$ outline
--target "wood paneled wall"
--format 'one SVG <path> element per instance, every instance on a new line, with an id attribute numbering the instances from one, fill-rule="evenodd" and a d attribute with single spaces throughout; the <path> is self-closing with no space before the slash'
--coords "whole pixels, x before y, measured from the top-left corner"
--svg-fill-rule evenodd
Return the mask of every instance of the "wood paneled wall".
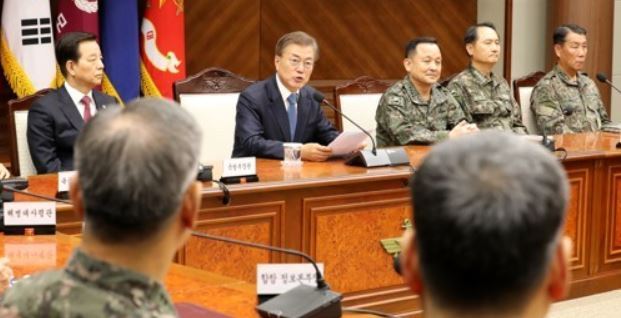
<path id="1" fill-rule="evenodd" d="M 191 75 L 207 67 L 219 66 L 253 80 L 265 78 L 274 72 L 273 60 L 275 43 L 279 37 L 288 32 L 298 30 L 306 31 L 317 39 L 320 47 L 320 59 L 312 75 L 313 85 L 325 93 L 331 93 L 333 86 L 366 74 L 381 79 L 399 79 L 405 75 L 402 64 L 404 43 L 417 36 L 427 35 L 437 37 L 443 53 L 443 77 L 458 72 L 466 66 L 467 58 L 462 45 L 462 38 L 465 28 L 476 21 L 477 0 L 312 0 L 195 0 L 185 1 L 187 74 Z M 9 155 L 8 126 L 6 102 L 15 97 L 6 83 L 4 76 L 0 76 L 0 161 L 8 162 Z M 59 0 L 51 0 L 51 7 L 54 14 Z M 139 0 L 139 6 L 144 7 L 145 0 Z M 331 120 L 334 115 L 330 112 L 325 112 Z"/>
<path id="2" fill-rule="evenodd" d="M 453 0 L 392 0 L 388 1 L 366 0 L 318 0 L 314 1 L 300 0 L 203 0 L 199 1 L 186 1 L 186 44 L 189 75 L 208 67 L 218 66 L 252 79 L 262 79 L 274 72 L 273 60 L 275 43 L 282 34 L 301 29 L 317 38 L 320 48 L 320 57 L 312 76 L 312 80 L 350 80 L 362 75 L 367 75 L 381 79 L 397 79 L 405 75 L 402 64 L 404 44 L 415 36 L 428 35 L 436 37 L 442 49 L 444 60 L 443 76 L 458 72 L 466 66 L 468 60 L 462 45 L 463 33 L 468 26 L 476 22 L 476 0 L 457 1 Z"/>

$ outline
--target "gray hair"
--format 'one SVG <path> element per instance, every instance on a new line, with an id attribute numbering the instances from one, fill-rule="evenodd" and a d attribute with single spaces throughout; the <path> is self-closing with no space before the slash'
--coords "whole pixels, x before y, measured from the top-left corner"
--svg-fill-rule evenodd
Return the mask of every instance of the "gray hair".
<path id="1" fill-rule="evenodd" d="M 87 230 L 100 240 L 110 243 L 145 240 L 158 231 L 178 210 L 185 192 L 196 177 L 198 166 L 201 141 L 201 131 L 195 120 L 176 103 L 163 99 L 145 98 L 133 101 L 124 107 L 109 107 L 99 112 L 84 128 L 76 143 L 74 156 L 85 209 L 85 218 Z"/>
<path id="2" fill-rule="evenodd" d="M 554 248 L 562 229 L 568 198 L 568 184 L 564 170 L 556 158 L 540 145 L 506 132 L 486 131 L 445 142 L 433 148 L 413 178 L 412 196 L 416 234 L 422 278 L 433 300 L 441 307 L 468 312 L 479 310 L 513 310 L 523 305 L 545 274 Z"/>

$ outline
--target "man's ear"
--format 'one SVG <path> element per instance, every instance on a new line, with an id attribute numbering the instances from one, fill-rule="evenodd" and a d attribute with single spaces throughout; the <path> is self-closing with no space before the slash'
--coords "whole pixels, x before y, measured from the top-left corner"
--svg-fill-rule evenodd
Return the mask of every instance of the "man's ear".
<path id="1" fill-rule="evenodd" d="M 183 198 L 180 216 L 181 218 L 181 224 L 187 229 L 192 229 L 194 226 L 199 211 L 201 206 L 201 198 L 202 182 L 194 181 L 188 188 Z"/>
<path id="2" fill-rule="evenodd" d="M 550 265 L 548 284 L 548 294 L 552 302 L 565 298 L 568 292 L 571 276 L 571 272 L 570 267 L 571 263 L 572 243 L 571 239 L 567 236 L 563 236 L 556 245 L 554 257 Z"/>
<path id="3" fill-rule="evenodd" d="M 468 56 L 472 57 L 473 55 L 474 45 L 471 43 L 469 43 L 465 46 Z"/>
<path id="4" fill-rule="evenodd" d="M 74 74 L 74 73 L 73 69 L 75 65 L 75 61 L 71 60 L 67 60 L 65 63 L 65 67 L 67 72 L 67 75 L 73 76 Z"/>
<path id="5" fill-rule="evenodd" d="M 406 71 L 407 72 L 409 73 L 411 69 L 412 65 L 412 63 L 410 59 L 409 58 L 405 58 L 403 61 L 403 64 Z"/>
<path id="6" fill-rule="evenodd" d="M 79 185 L 79 176 L 77 172 L 70 180 L 70 185 L 69 190 L 70 198 L 74 208 L 74 210 L 81 219 L 84 219 L 84 206 L 82 194 L 82 190 Z"/>
<path id="7" fill-rule="evenodd" d="M 413 292 L 417 294 L 422 294 L 423 290 L 423 285 L 420 272 L 420 265 L 415 233 L 413 231 L 409 240 L 404 236 L 405 241 L 404 248 L 401 254 L 401 271 L 404 282 L 408 285 Z"/>
<path id="8" fill-rule="evenodd" d="M 274 60 L 275 70 L 278 71 L 280 66 L 279 65 L 279 64 L 281 57 L 277 55 L 275 55 Z"/>
<path id="9" fill-rule="evenodd" d="M 558 57 L 556 58 L 560 58 L 562 48 L 562 44 L 554 44 L 554 49 L 555 55 Z"/>

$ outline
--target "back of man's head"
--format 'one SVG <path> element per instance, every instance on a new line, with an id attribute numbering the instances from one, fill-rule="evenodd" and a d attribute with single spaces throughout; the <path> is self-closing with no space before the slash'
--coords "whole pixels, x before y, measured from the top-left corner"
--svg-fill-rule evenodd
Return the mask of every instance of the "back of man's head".
<path id="1" fill-rule="evenodd" d="M 534 290 L 542 285 L 560 238 L 568 196 L 568 187 L 564 171 L 554 156 L 538 144 L 508 133 L 488 131 L 443 142 L 432 149 L 413 178 L 412 193 L 414 208 L 415 238 L 414 242 L 418 255 L 420 277 L 426 293 L 439 308 L 449 308 L 458 312 L 501 312 L 518 310 L 530 300 Z"/>
<path id="2" fill-rule="evenodd" d="M 103 243 L 112 244 L 143 241 L 147 240 L 166 224 L 179 209 L 183 196 L 196 177 L 201 140 L 200 128 L 192 117 L 175 103 L 161 99 L 147 98 L 132 102 L 123 107 L 111 107 L 99 112 L 85 127 L 77 141 L 75 149 L 75 162 L 79 175 L 78 181 L 84 208 L 86 231 Z"/>

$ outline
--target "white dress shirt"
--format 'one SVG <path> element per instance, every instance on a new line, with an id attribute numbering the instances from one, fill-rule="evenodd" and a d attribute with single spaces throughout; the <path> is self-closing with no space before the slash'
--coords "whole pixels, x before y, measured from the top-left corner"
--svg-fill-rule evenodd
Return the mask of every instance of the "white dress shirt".
<path id="1" fill-rule="evenodd" d="M 65 80 L 65 87 L 71 98 L 75 106 L 79 112 L 82 118 L 84 118 L 84 105 L 80 102 L 85 95 L 84 94 L 73 87 Z M 92 90 L 85 94 L 91 99 L 90 108 L 91 117 L 95 115 L 97 111 L 95 101 L 93 97 Z"/>
<path id="2" fill-rule="evenodd" d="M 282 100 L 286 111 L 288 111 L 288 106 L 287 98 L 294 92 L 289 91 L 284 85 L 281 81 L 278 74 L 276 74 L 276 76 L 277 86 L 281 95 Z M 298 94 L 298 100 L 299 98 L 299 90 L 294 93 Z M 298 106 L 296 101 L 295 107 L 297 111 Z"/>

